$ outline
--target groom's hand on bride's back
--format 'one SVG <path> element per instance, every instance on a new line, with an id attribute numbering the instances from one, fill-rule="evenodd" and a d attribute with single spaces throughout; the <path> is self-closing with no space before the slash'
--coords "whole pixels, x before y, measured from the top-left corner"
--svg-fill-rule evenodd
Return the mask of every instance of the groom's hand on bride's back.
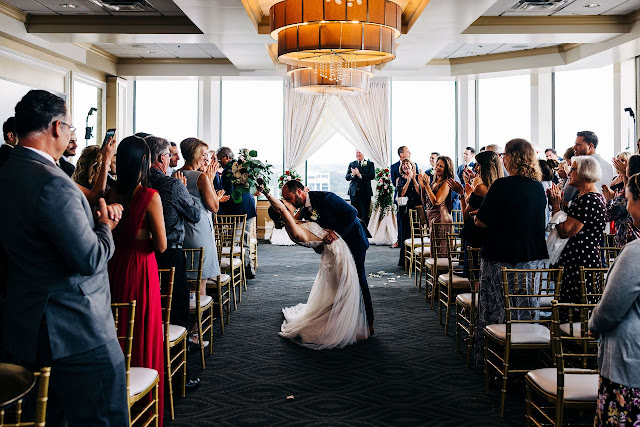
<path id="1" fill-rule="evenodd" d="M 323 239 L 323 242 L 326 244 L 330 244 L 337 240 L 338 239 L 338 235 L 332 230 L 325 229 L 326 233 Z"/>

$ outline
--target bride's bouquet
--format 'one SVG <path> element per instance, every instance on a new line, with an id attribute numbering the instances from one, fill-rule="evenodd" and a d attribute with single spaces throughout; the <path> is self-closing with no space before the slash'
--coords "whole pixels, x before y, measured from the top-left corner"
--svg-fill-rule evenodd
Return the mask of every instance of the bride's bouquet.
<path id="1" fill-rule="evenodd" d="M 301 177 L 295 170 L 291 169 L 284 172 L 278 179 L 278 185 L 279 189 L 283 189 L 282 188 L 287 182 L 291 180 L 295 180 L 301 182 Z"/>
<path id="2" fill-rule="evenodd" d="M 238 158 L 232 161 L 231 167 L 225 170 L 224 174 L 230 177 L 234 188 L 230 196 L 235 203 L 240 203 L 242 199 L 242 194 L 247 193 L 253 194 L 257 192 L 257 186 L 264 187 L 262 191 L 268 193 L 269 189 L 264 185 L 269 182 L 272 172 L 272 165 L 261 161 L 257 159 L 258 154 L 256 150 L 241 149 L 238 154 Z"/>
<path id="3" fill-rule="evenodd" d="M 391 182 L 390 171 L 388 168 L 376 168 L 376 194 L 374 206 L 374 210 L 380 207 L 380 220 L 384 217 L 388 210 L 393 209 L 393 196 L 394 188 Z"/>

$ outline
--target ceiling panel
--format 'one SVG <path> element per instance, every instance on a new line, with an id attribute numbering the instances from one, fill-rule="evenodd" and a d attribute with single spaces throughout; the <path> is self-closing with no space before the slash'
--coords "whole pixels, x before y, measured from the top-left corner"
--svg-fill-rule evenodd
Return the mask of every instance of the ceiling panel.
<path id="1" fill-rule="evenodd" d="M 219 48 L 213 43 L 200 43 L 199 46 L 212 57 L 215 58 L 225 58 L 225 56 Z"/>
<path id="2" fill-rule="evenodd" d="M 624 2 L 618 6 L 612 8 L 603 14 L 607 15 L 623 15 L 640 9 L 640 0 L 629 0 Z"/>
<path id="3" fill-rule="evenodd" d="M 28 13 L 32 12 L 47 13 L 52 13 L 51 9 L 40 3 L 36 1 L 32 0 L 3 0 L 7 3 L 23 11 Z"/>
<path id="4" fill-rule="evenodd" d="M 170 16 L 184 16 L 182 10 L 171 0 L 147 0 L 156 11 L 146 12 L 118 12 L 105 9 L 89 0 L 2 0 L 7 3 L 22 10 L 27 13 L 38 14 L 91 15 L 105 15 L 110 14 L 120 16 L 159 16 L 163 15 Z M 62 4 L 68 4 L 75 5 L 75 8 L 63 7 Z"/>
<path id="5" fill-rule="evenodd" d="M 482 16 L 499 16 L 505 11 L 509 9 L 514 6 L 517 2 L 517 0 L 497 0 Z"/>
<path id="6" fill-rule="evenodd" d="M 611 10 L 616 9 L 623 5 L 624 3 L 628 3 L 628 0 L 575 0 L 575 1 L 562 9 L 554 13 L 554 15 L 599 15 Z M 589 6 L 596 6 L 594 7 L 587 7 Z"/>
<path id="7" fill-rule="evenodd" d="M 499 48 L 505 45 L 501 43 L 471 44 L 469 43 L 462 46 L 448 57 L 449 58 L 467 57 L 472 56 L 483 55 L 488 54 Z"/>
<path id="8" fill-rule="evenodd" d="M 497 0 L 482 16 L 541 16 L 564 15 L 598 15 L 602 14 L 621 15 L 640 9 L 640 0 L 575 0 L 561 9 L 556 11 L 517 11 L 511 10 L 518 2 L 518 0 Z M 588 5 L 599 5 L 596 7 L 585 7 Z"/>

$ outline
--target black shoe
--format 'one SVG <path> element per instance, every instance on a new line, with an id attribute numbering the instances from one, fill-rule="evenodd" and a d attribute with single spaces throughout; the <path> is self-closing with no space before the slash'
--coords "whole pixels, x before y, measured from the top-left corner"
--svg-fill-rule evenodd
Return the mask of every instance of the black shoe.
<path id="1" fill-rule="evenodd" d="M 190 352 L 198 352 L 200 351 L 200 347 L 199 343 L 196 343 L 189 341 L 187 345 L 187 351 Z M 204 348 L 206 348 L 210 345 L 209 341 L 204 340 Z"/>
<path id="2" fill-rule="evenodd" d="M 373 325 L 370 325 L 369 328 L 369 336 L 373 336 L 374 334 L 374 329 Z"/>
<path id="3" fill-rule="evenodd" d="M 247 267 L 245 271 L 246 279 L 250 280 L 254 278 L 255 278 L 255 273 L 251 271 L 252 270 L 248 268 Z"/>
<path id="4" fill-rule="evenodd" d="M 192 391 L 196 389 L 200 386 L 201 381 L 200 378 L 194 378 L 187 381 L 187 383 L 185 385 L 186 391 Z"/>

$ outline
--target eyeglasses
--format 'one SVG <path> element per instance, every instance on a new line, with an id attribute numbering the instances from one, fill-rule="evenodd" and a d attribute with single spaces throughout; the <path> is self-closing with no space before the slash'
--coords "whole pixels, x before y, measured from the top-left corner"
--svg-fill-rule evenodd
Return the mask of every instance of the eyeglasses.
<path id="1" fill-rule="evenodd" d="M 68 126 L 71 132 L 75 132 L 76 130 L 77 129 L 73 126 L 65 122 L 60 121 L 61 124 L 64 125 Z"/>
<path id="2" fill-rule="evenodd" d="M 162 156 L 168 155 L 166 156 L 171 156 L 171 153 L 169 152 L 165 152 L 160 154 Z"/>

